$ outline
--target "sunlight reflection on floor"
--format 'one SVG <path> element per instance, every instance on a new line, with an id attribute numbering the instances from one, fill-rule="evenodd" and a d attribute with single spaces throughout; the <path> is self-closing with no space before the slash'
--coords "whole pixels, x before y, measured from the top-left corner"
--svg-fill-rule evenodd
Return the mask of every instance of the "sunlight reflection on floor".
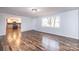
<path id="1" fill-rule="evenodd" d="M 59 42 L 58 42 L 54 39 L 48 38 L 50 37 L 43 36 L 42 40 L 42 44 L 46 49 L 51 50 L 55 50 L 53 51 L 58 50 L 59 50 Z"/>

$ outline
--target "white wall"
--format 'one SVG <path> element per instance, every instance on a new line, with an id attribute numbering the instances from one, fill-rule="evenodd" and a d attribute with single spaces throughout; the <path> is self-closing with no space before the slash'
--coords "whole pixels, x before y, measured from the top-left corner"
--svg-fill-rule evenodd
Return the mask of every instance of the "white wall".
<path id="1" fill-rule="evenodd" d="M 61 13 L 55 15 L 60 16 L 60 28 L 52 28 L 42 27 L 41 24 L 41 19 L 42 17 L 36 19 L 37 23 L 36 21 L 36 25 L 35 28 L 36 26 L 35 30 L 49 33 L 63 36 L 74 38 L 78 39 L 78 10 L 71 10 L 73 11 L 68 11 Z"/>
<path id="2" fill-rule="evenodd" d="M 7 34 L 6 33 L 6 18 L 10 16 L 16 17 L 20 17 L 22 20 L 21 29 L 22 27 L 21 31 L 23 32 L 24 31 L 32 30 L 34 28 L 33 23 L 34 25 L 33 20 L 31 17 L 28 17 L 16 16 L 8 14 L 0 14 L 0 36 L 3 35 Z"/>
<path id="3" fill-rule="evenodd" d="M 6 30 L 6 24 L 4 16 L 0 15 L 0 36 L 5 34 L 5 30 L 6 32 L 5 28 Z"/>
<path id="4" fill-rule="evenodd" d="M 25 31 L 32 30 L 34 27 L 33 19 L 28 17 L 24 17 L 23 16 L 22 21 L 21 27 L 22 31 Z"/>
<path id="5" fill-rule="evenodd" d="M 79 8 L 78 10 L 78 39 L 79 37 Z"/>

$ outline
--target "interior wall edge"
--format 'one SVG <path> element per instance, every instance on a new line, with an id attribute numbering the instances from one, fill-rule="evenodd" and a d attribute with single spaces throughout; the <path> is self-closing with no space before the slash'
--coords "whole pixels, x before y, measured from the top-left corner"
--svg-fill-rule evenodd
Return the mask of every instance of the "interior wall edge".
<path id="1" fill-rule="evenodd" d="M 59 36 L 66 37 L 79 40 L 79 38 L 77 37 L 72 37 L 64 35 L 52 33 L 47 32 L 38 30 L 33 30 L 35 31 L 42 32 L 50 34 Z"/>

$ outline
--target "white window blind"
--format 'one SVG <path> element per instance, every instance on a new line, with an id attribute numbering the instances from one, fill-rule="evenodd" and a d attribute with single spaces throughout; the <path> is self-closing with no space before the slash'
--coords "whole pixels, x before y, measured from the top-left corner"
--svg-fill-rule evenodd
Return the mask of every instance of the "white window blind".
<path id="1" fill-rule="evenodd" d="M 59 28 L 60 26 L 60 17 L 58 16 L 54 16 L 56 17 L 51 17 L 43 18 L 42 21 L 42 26 L 44 27 L 48 27 Z"/>

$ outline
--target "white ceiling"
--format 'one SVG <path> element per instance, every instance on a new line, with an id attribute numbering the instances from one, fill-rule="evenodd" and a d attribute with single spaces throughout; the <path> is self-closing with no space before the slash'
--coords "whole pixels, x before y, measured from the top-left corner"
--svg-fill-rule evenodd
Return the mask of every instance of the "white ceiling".
<path id="1" fill-rule="evenodd" d="M 34 7 L 34 10 L 35 9 L 39 9 L 40 11 L 34 13 L 33 11 L 32 13 L 32 9 L 33 7 L 0 7 L 0 13 L 4 13 L 16 15 L 21 16 L 32 16 L 30 17 L 37 16 L 45 16 L 55 14 L 62 12 L 71 10 L 78 9 L 78 7 Z"/>

